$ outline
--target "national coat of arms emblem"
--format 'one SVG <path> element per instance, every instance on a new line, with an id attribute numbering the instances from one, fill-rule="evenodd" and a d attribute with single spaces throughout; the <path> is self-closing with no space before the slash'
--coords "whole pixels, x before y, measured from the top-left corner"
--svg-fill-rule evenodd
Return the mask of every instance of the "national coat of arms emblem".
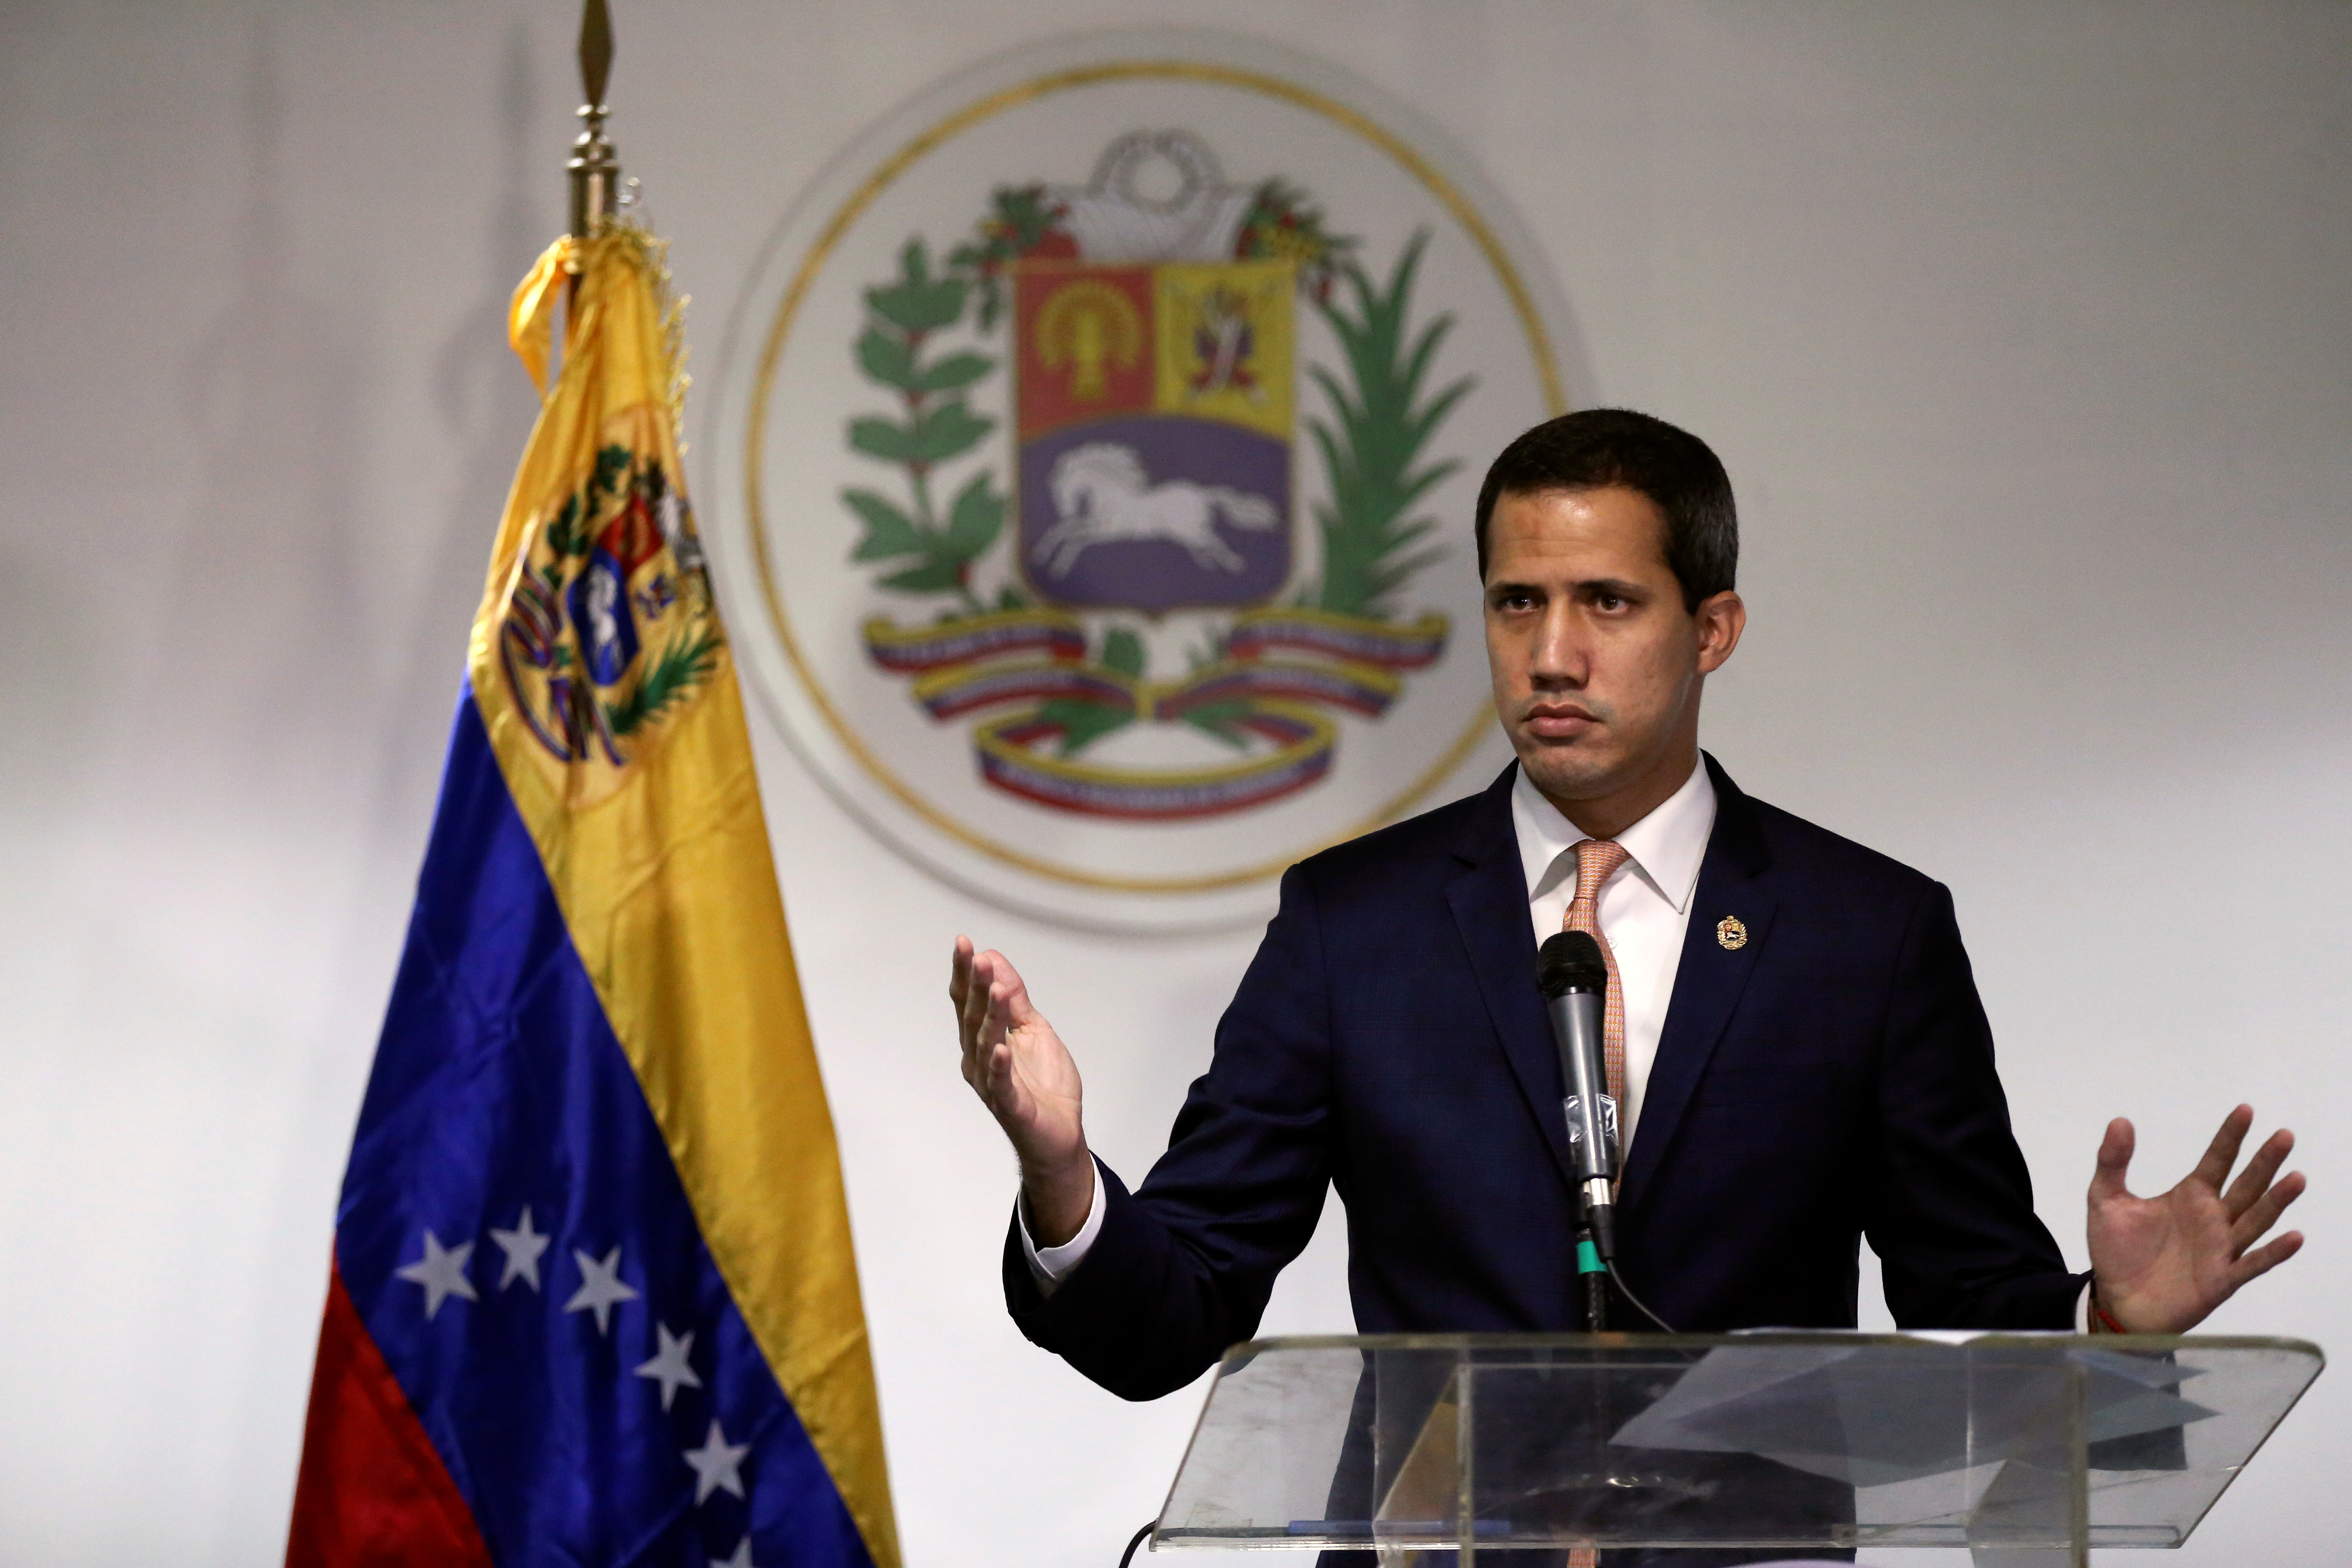
<path id="1" fill-rule="evenodd" d="M 1432 554 L 1416 547 L 1433 523 L 1410 515 L 1412 501 L 1455 465 L 1423 456 L 1473 377 L 1430 388 L 1431 368 L 1450 321 L 1409 318 L 1420 240 L 1410 243 L 1384 288 L 1370 282 L 1318 211 L 1281 181 L 1230 187 L 1204 139 L 1175 131 L 1128 132 L 1109 144 L 1084 187 L 1005 186 L 939 276 L 921 239 L 908 243 L 897 276 L 869 290 L 856 363 L 902 399 L 902 413 L 850 420 L 849 444 L 907 475 L 898 494 L 852 486 L 841 499 L 864 527 L 853 556 L 888 563 L 878 585 L 907 597 L 936 596 L 950 608 L 914 627 L 877 616 L 864 633 L 877 666 L 912 676 L 911 697 L 937 720 L 984 714 L 971 731 L 981 778 L 1052 810 L 1121 819 L 1181 819 L 1242 810 L 1313 785 L 1327 774 L 1340 738 L 1326 710 L 1383 716 L 1406 673 L 1439 658 L 1448 631 L 1443 614 L 1399 623 L 1391 605 Z M 1350 349 L 1344 383 L 1316 366 L 1330 406 L 1309 424 L 1328 468 L 1323 580 L 1297 586 L 1293 548 L 1294 312 L 1301 291 Z M 965 479 L 940 520 L 927 482 L 940 465 L 978 447 L 993 423 L 970 412 L 966 390 L 1009 368 L 1014 429 L 1008 498 L 985 466 Z M 1181 725 L 1202 738 L 1201 765 L 1180 771 L 1090 761 L 1098 742 L 1133 724 Z M 1091 633 L 1087 613 L 1210 611 L 1181 675 L 1151 670 L 1142 637 L 1111 614 Z M 924 355 L 927 339 L 968 317 L 1007 340 L 1002 353 Z M 1173 196 L 1154 202 L 1135 188 L 1139 171 L 1157 161 L 1175 170 Z M 974 570 L 996 545 L 1011 504 L 1013 537 L 992 584 Z"/>
<path id="2" fill-rule="evenodd" d="M 761 661 L 792 736 L 855 810 L 950 878 L 1044 913 L 1121 925 L 1198 924 L 1261 911 L 1272 874 L 1304 851 L 1402 814 L 1468 762 L 1488 732 L 1465 521 L 1477 462 L 1560 403 L 1537 290 L 1454 174 L 1325 91 L 1234 60 L 1222 40 L 1182 58 L 1086 63 L 991 91 L 977 79 L 941 89 L 943 117 L 902 142 L 822 220 L 823 192 L 787 226 L 777 307 L 756 360 L 735 354 L 724 396 L 745 478 L 740 539 L 760 575 L 778 659 Z"/>

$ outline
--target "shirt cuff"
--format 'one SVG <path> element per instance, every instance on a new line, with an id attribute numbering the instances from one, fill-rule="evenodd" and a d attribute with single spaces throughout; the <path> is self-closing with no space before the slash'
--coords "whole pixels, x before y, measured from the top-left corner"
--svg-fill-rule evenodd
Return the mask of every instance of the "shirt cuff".
<path id="1" fill-rule="evenodd" d="M 1106 1209 L 1105 1184 L 1098 1171 L 1091 1171 L 1093 1188 L 1088 1213 L 1077 1234 L 1065 1244 L 1040 1249 L 1035 1244 L 1027 1222 L 1025 1203 L 1016 1195 L 1016 1219 L 1027 1266 L 1041 1295 L 1050 1298 L 1059 1282 L 1080 1265 L 1099 1234 Z"/>
<path id="2" fill-rule="evenodd" d="M 2074 1311 L 2074 1331 L 2078 1334 L 2087 1334 L 2092 1331 L 2089 1315 L 2089 1306 L 2094 1282 L 2086 1281 L 2078 1295 Z"/>

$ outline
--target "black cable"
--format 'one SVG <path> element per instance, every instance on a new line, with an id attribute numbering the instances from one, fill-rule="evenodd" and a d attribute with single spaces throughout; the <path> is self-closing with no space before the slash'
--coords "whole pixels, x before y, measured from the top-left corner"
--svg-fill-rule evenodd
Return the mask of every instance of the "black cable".
<path id="1" fill-rule="evenodd" d="M 1118 1568 L 1128 1568 L 1138 1549 L 1151 1533 L 1158 1522 L 1156 1519 L 1138 1531 L 1129 1542 L 1119 1560 Z"/>
<path id="2" fill-rule="evenodd" d="M 1622 1273 L 1612 1260 L 1604 1258 L 1604 1266 L 1619 1291 L 1635 1309 L 1662 1332 L 1672 1334 L 1678 1332 L 1650 1309 L 1628 1288 Z"/>

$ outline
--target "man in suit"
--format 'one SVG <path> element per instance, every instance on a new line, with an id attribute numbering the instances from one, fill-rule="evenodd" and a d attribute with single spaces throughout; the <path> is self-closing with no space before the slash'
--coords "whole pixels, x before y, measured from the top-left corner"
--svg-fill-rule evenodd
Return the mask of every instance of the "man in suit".
<path id="1" fill-rule="evenodd" d="M 2129 1194 L 2130 1123 L 2108 1126 L 2089 1194 L 2089 1276 L 2070 1275 L 2033 1205 L 1948 890 L 1925 876 L 1745 795 L 1697 742 L 1704 679 L 1734 654 L 1745 625 L 1730 483 L 1702 441 L 1645 415 L 1595 409 L 1540 425 L 1506 448 L 1482 486 L 1475 525 L 1496 708 L 1518 759 L 1485 792 L 1316 856 L 1286 873 L 1276 914 L 1153 1172 L 1133 1193 L 1087 1152 L 1077 1069 L 1007 960 L 958 939 L 951 976 L 967 1079 L 1012 1139 L 1023 1180 L 1004 1259 L 1008 1305 L 1025 1334 L 1117 1394 L 1148 1399 L 1181 1386 L 1255 1328 L 1276 1272 L 1307 1244 L 1331 1184 L 1345 1201 L 1359 1331 L 1569 1331 L 1581 1326 L 1561 1072 L 1534 978 L 1538 939 L 1567 925 L 1593 932 L 1609 960 L 1611 1072 L 1627 1145 L 1617 1213 L 1622 1275 L 1658 1316 L 1686 1331 L 1855 1323 L 1858 1240 L 1870 1238 L 1899 1325 L 2180 1332 L 2301 1245 L 2294 1232 L 2261 1243 L 2304 1181 L 2277 1175 L 2293 1139 L 2281 1130 L 2230 1180 L 2252 1111 L 2232 1110 L 2195 1173 L 2160 1197 Z"/>

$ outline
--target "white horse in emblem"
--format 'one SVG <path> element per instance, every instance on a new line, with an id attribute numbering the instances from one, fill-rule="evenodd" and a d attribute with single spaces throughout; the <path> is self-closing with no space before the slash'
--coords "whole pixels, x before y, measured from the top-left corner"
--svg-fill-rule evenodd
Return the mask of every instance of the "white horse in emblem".
<path id="1" fill-rule="evenodd" d="M 1267 498 L 1228 488 L 1176 480 L 1153 486 L 1138 453 L 1130 446 L 1097 441 L 1072 448 L 1055 461 L 1049 482 L 1058 519 L 1031 547 L 1031 557 L 1056 578 L 1066 577 L 1084 550 L 1103 542 L 1158 539 L 1181 544 L 1201 568 L 1240 574 L 1248 563 L 1215 531 L 1219 516 L 1230 526 L 1262 531 L 1278 527 L 1281 513 Z"/>

